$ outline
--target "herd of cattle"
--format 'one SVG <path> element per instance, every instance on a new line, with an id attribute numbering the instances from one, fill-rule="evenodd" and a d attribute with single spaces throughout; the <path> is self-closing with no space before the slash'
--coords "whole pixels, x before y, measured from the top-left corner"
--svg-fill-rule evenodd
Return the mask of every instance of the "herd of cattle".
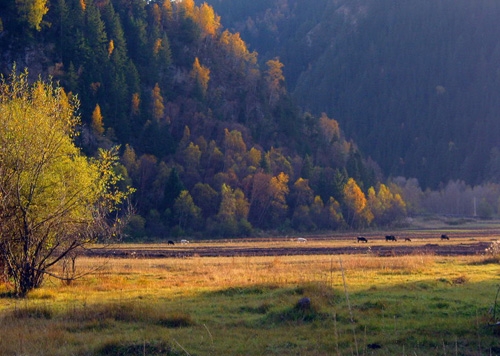
<path id="1" fill-rule="evenodd" d="M 393 241 L 395 242 L 399 240 L 393 235 L 386 235 L 385 237 L 385 241 Z M 357 238 L 357 242 L 360 243 L 360 242 L 367 243 L 368 243 L 368 239 L 367 238 L 362 236 L 358 236 Z M 449 238 L 446 234 L 442 234 L 440 238 L 442 240 L 449 240 Z M 404 241 L 409 242 L 411 242 L 411 239 L 407 237 L 404 240 Z"/>
<path id="2" fill-rule="evenodd" d="M 392 241 L 396 242 L 399 240 L 393 235 L 386 235 L 385 237 L 385 241 Z M 357 242 L 368 243 L 368 239 L 366 237 L 362 236 L 358 236 L 357 238 Z M 446 234 L 442 234 L 440 238 L 442 240 L 449 240 L 449 238 Z M 307 239 L 298 237 L 297 240 L 299 242 L 307 242 Z M 184 239 L 180 240 L 181 244 L 185 244 L 189 243 L 189 241 Z M 168 245 L 175 245 L 175 242 L 171 240 L 168 240 Z M 406 242 L 411 242 L 410 238 L 407 237 L 403 239 Z"/>
<path id="3" fill-rule="evenodd" d="M 190 242 L 188 241 L 189 240 L 183 239 L 179 242 L 182 244 L 187 244 Z M 167 244 L 170 245 L 175 245 L 175 242 L 171 240 L 168 240 Z"/>

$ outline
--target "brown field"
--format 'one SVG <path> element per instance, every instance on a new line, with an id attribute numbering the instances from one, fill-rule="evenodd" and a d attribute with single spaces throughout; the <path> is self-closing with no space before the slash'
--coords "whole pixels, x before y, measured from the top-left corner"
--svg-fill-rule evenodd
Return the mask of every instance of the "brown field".
<path id="1" fill-rule="evenodd" d="M 177 240 L 174 246 L 165 243 L 147 244 L 125 244 L 102 246 L 96 246 L 86 251 L 87 256 L 113 257 L 160 258 L 207 257 L 258 256 L 315 255 L 363 254 L 368 252 L 378 256 L 396 256 L 418 254 L 428 254 L 444 256 L 466 256 L 481 255 L 490 244 L 500 238 L 500 234 L 497 229 L 474 230 L 465 229 L 452 231 L 446 230 L 424 231 L 406 231 L 389 234 L 397 236 L 398 242 L 385 241 L 385 236 L 378 233 L 370 232 L 361 234 L 367 239 L 369 243 L 357 243 L 357 234 L 345 234 L 306 236 L 307 241 L 303 242 L 298 241 L 298 237 L 287 237 L 203 241 L 180 244 Z M 451 240 L 440 240 L 441 234 L 447 234 Z M 404 241 L 407 237 L 412 241 Z"/>

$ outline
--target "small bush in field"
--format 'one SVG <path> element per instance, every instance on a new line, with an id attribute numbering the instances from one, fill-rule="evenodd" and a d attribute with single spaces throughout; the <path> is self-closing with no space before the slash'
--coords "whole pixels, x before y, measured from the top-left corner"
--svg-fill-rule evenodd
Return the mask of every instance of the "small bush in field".
<path id="1" fill-rule="evenodd" d="M 264 325 L 275 325 L 286 324 L 291 322 L 300 323 L 306 323 L 316 321 L 322 321 L 326 320 L 330 318 L 329 313 L 321 312 L 316 304 L 312 301 L 309 307 L 305 308 L 302 307 L 297 304 L 291 307 L 288 307 L 284 309 L 268 313 L 262 321 Z"/>
<path id="2" fill-rule="evenodd" d="M 239 308 L 239 312 L 245 313 L 243 312 L 254 314 L 266 314 L 271 308 L 272 306 L 273 305 L 267 302 L 264 302 L 255 307 L 251 306 L 243 306 Z"/>
<path id="3" fill-rule="evenodd" d="M 158 324 L 165 327 L 174 328 L 187 327 L 195 325 L 195 323 L 192 318 L 189 314 L 182 313 L 178 313 L 171 316 L 159 318 Z"/>

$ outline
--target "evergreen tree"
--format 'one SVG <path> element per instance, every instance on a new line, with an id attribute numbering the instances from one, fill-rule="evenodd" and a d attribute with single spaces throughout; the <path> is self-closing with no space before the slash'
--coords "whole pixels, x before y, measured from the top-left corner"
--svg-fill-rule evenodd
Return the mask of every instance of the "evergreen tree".
<path id="1" fill-rule="evenodd" d="M 198 222 L 200 212 L 200 208 L 195 205 L 191 196 L 187 190 L 182 190 L 177 197 L 174 202 L 173 207 L 178 225 L 181 231 L 187 228 L 190 230 L 194 230 L 194 228 Z"/>
<path id="2" fill-rule="evenodd" d="M 185 188 L 179 176 L 177 169 L 174 167 L 171 171 L 165 186 L 165 190 L 163 198 L 163 205 L 162 203 L 163 208 L 172 208 L 175 201 L 180 194 Z"/>

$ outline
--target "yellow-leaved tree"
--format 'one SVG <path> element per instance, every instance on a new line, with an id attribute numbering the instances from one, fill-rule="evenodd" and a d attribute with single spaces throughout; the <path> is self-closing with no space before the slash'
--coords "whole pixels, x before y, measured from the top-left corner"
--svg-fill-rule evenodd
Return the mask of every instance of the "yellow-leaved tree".
<path id="1" fill-rule="evenodd" d="M 210 69 L 200 64 L 198 57 L 196 57 L 190 72 L 190 76 L 194 81 L 198 88 L 203 98 L 206 95 L 210 78 Z"/>
<path id="2" fill-rule="evenodd" d="M 132 190 L 119 191 L 118 182 L 122 179 L 114 171 L 117 161 L 116 148 L 109 151 L 101 150 L 98 159 L 89 159 L 82 154 L 73 141 L 77 133 L 76 129 L 80 122 L 79 117 L 75 114 L 78 104 L 75 98 L 67 96 L 62 89 L 40 80 L 31 85 L 27 80 L 28 73 L 16 74 L 15 67 L 8 78 L 1 77 L 0 83 L 0 261 L 8 278 L 13 281 L 16 296 L 24 296 L 31 290 L 40 286 L 49 268 L 75 254 L 81 247 L 98 239 L 114 236 L 121 225 L 119 219 L 111 217 Z"/>
<path id="3" fill-rule="evenodd" d="M 161 94 L 161 91 L 158 83 L 156 83 L 151 93 L 152 101 L 152 115 L 154 119 L 158 122 L 163 118 L 165 109 L 164 102 L 164 100 Z"/>
<path id="4" fill-rule="evenodd" d="M 279 58 L 275 58 L 266 62 L 268 68 L 266 71 L 266 79 L 269 89 L 269 105 L 275 105 L 281 95 L 281 94 L 285 92 L 284 88 L 284 84 L 285 78 L 282 69 L 284 64 L 280 62 Z"/>
<path id="5" fill-rule="evenodd" d="M 39 31 L 41 30 L 41 24 L 43 17 L 49 10 L 47 6 L 47 0 L 15 0 L 17 10 L 20 16 L 28 23 L 30 27 L 34 28 Z"/>
<path id="6" fill-rule="evenodd" d="M 203 37 L 210 36 L 215 37 L 221 25 L 220 22 L 220 16 L 216 15 L 212 7 L 205 2 L 195 11 L 196 15 L 196 21 L 200 27 Z"/>
<path id="7" fill-rule="evenodd" d="M 103 135 L 105 130 L 104 127 L 103 123 L 103 119 L 101 111 L 99 104 L 96 104 L 96 106 L 92 114 L 92 120 L 91 125 L 93 133 L 98 136 L 102 136 Z"/>
<path id="8" fill-rule="evenodd" d="M 368 205 L 374 216 L 374 222 L 379 226 L 388 225 L 396 221 L 399 221 L 406 217 L 406 204 L 400 194 L 392 192 L 389 187 L 381 183 L 378 188 L 378 192 L 375 191 L 375 188 L 371 187 L 368 192 Z"/>
<path id="9" fill-rule="evenodd" d="M 350 178 L 344 188 L 344 202 L 346 206 L 347 213 L 347 217 L 346 221 L 350 227 L 364 227 L 370 225 L 373 219 L 373 215 L 367 204 L 367 200 L 365 195 L 356 182 L 353 178 Z"/>

